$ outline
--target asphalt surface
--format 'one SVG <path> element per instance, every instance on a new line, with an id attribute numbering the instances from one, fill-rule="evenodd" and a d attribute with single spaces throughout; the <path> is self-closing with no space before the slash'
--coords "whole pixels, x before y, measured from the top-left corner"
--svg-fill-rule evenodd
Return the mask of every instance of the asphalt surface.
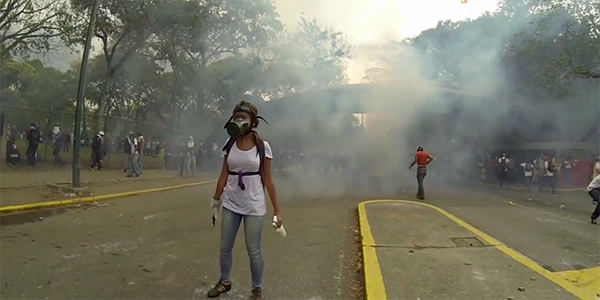
<path id="1" fill-rule="evenodd" d="M 2 298 L 94 299 L 190 299 L 205 298 L 205 293 L 218 279 L 218 228 L 211 228 L 208 201 L 215 187 L 209 185 L 116 200 L 96 206 L 38 212 L 33 214 L 2 217 L 0 246 L 2 271 L 0 294 Z M 298 177 L 277 180 L 284 221 L 288 235 L 284 240 L 271 230 L 266 217 L 263 241 L 266 266 L 264 282 L 265 297 L 273 299 L 361 299 L 360 271 L 357 267 L 356 226 L 356 207 L 358 202 L 369 199 L 414 199 L 414 180 L 412 176 L 401 184 L 372 188 L 355 184 L 350 186 L 315 176 L 303 174 Z M 600 265 L 600 227 L 589 224 L 589 215 L 593 208 L 583 192 L 563 194 L 554 197 L 548 194 L 529 195 L 518 191 L 501 191 L 494 188 L 439 185 L 426 180 L 427 202 L 439 206 L 553 271 L 593 267 Z M 233 290 L 225 299 L 247 298 L 250 287 L 249 264 L 241 231 L 234 251 Z M 502 274 L 503 281 L 510 282 L 510 289 L 529 276 L 526 271 Z M 466 299 L 451 288 L 446 288 L 445 298 Z M 433 271 L 448 272 L 449 263 L 429 266 Z M 489 263 L 505 266 L 507 257 L 499 256 Z M 413 276 L 428 276 L 425 271 L 413 268 Z M 397 263 L 389 261 L 393 268 L 402 268 L 410 262 Z M 428 224 L 428 217 L 417 221 Z M 402 228 L 399 222 L 397 232 L 401 234 Z M 540 298 L 529 293 L 530 298 Z"/>
<path id="2" fill-rule="evenodd" d="M 578 299 L 555 284 L 519 263 L 495 248 L 497 245 L 490 244 L 478 238 L 472 233 L 445 216 L 431 208 L 415 204 L 390 202 L 392 203 L 368 203 L 366 209 L 373 234 L 385 287 L 389 299 L 565 299 Z"/>
<path id="3" fill-rule="evenodd" d="M 1 238 L 2 298 L 21 299 L 43 298 L 56 299 L 191 299 L 204 298 L 207 291 L 219 278 L 218 255 L 219 229 L 210 226 L 209 201 L 215 186 L 201 186 L 107 202 L 105 206 L 40 212 L 26 216 L 3 216 Z M 288 237 L 283 239 L 270 228 L 270 218 L 266 218 L 263 242 L 266 265 L 264 287 L 266 297 L 273 299 L 351 299 L 356 288 L 353 282 L 361 277 L 356 268 L 358 258 L 355 244 L 356 202 L 317 201 L 293 198 L 289 187 L 282 183 L 279 188 Z M 243 235 L 240 231 L 234 252 L 234 268 L 232 272 L 233 290 L 225 299 L 246 298 L 250 290 L 249 262 L 244 246 Z"/>

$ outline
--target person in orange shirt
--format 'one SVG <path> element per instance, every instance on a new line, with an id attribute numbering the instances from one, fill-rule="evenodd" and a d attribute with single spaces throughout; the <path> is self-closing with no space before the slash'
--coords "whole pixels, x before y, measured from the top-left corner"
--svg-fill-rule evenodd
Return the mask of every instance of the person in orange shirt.
<path id="1" fill-rule="evenodd" d="M 417 173 L 416 178 L 417 176 L 418 189 L 417 198 L 423 200 L 425 199 L 424 194 L 424 190 L 423 183 L 424 179 L 427 174 L 427 165 L 435 159 L 428 153 L 424 151 L 423 147 L 418 147 L 417 152 L 413 161 L 409 167 L 410 170 L 417 163 Z"/>

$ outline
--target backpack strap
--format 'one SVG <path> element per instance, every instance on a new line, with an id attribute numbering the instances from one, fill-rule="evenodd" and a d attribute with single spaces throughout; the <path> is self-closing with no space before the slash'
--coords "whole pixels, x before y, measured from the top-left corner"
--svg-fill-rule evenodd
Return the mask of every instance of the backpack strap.
<path id="1" fill-rule="evenodd" d="M 263 188 L 264 189 L 265 189 L 264 178 L 264 167 L 265 155 L 265 151 L 264 140 L 256 138 L 259 140 L 261 145 L 257 145 L 257 150 L 259 157 L 259 174 Z"/>
<path id="2" fill-rule="evenodd" d="M 238 137 L 233 137 L 229 139 L 228 140 L 227 142 L 222 149 L 222 151 L 224 151 L 227 157 L 227 155 L 229 155 L 231 149 L 235 143 L 237 141 Z"/>
<path id="3" fill-rule="evenodd" d="M 238 176 L 238 186 L 243 190 L 245 190 L 245 186 L 242 179 L 243 176 L 259 175 L 260 176 L 263 189 L 265 188 L 264 181 L 264 170 L 265 150 L 264 141 L 258 137 L 257 133 L 253 130 L 248 133 L 254 133 L 255 137 L 256 146 L 259 157 L 259 168 L 258 172 L 244 172 L 240 173 L 234 172 L 228 170 L 228 174 L 231 175 Z M 234 137 L 229 139 L 225 145 L 222 150 L 228 156 L 233 146 L 239 137 Z"/>

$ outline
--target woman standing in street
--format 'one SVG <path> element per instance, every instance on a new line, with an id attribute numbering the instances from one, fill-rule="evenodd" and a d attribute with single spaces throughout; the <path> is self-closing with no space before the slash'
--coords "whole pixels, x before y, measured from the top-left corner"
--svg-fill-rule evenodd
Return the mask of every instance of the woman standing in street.
<path id="1" fill-rule="evenodd" d="M 232 251 L 238 230 L 243 220 L 246 247 L 250 262 L 251 279 L 252 283 L 251 299 L 263 299 L 262 288 L 262 283 L 264 264 L 262 253 L 262 233 L 263 219 L 266 213 L 266 203 L 265 190 L 269 195 L 274 211 L 274 215 L 277 219 L 276 226 L 281 227 L 281 215 L 277 200 L 276 190 L 271 174 L 272 151 L 269 143 L 261 138 L 255 130 L 259 122 L 258 109 L 248 102 L 242 101 L 234 108 L 231 119 L 226 125 L 227 130 L 231 137 L 227 141 L 223 150 L 224 157 L 221 171 L 211 205 L 213 211 L 223 207 L 222 216 L 219 261 L 220 259 L 220 278 L 218 282 L 207 294 L 208 298 L 213 298 L 231 290 L 230 274 L 232 267 Z"/>

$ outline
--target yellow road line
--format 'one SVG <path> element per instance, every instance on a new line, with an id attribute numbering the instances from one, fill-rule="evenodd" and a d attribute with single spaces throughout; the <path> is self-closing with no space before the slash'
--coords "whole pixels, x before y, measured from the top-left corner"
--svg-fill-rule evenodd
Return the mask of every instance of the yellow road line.
<path id="1" fill-rule="evenodd" d="M 366 204 L 397 202 L 404 203 L 415 204 L 428 207 L 435 210 L 490 244 L 497 245 L 496 248 L 513 259 L 551 281 L 555 283 L 582 300 L 597 300 L 596 293 L 590 291 L 575 284 L 564 278 L 564 274 L 553 273 L 545 269 L 524 255 L 509 247 L 492 237 L 446 211 L 436 206 L 429 204 L 420 202 L 404 200 L 370 200 L 359 203 L 358 208 L 363 250 L 365 285 L 367 300 L 387 300 L 384 282 L 376 252 L 374 248 L 375 242 L 368 221 L 366 210 Z M 586 276 L 592 276 L 588 274 L 592 274 L 585 272 Z M 587 283 L 585 283 L 583 287 L 587 287 Z"/>
<path id="2" fill-rule="evenodd" d="M 554 272 L 553 275 L 559 277 L 564 280 L 566 280 L 576 286 L 593 294 L 600 295 L 600 267 L 594 267 L 596 268 L 591 268 L 579 270 L 573 270 L 558 272 Z"/>
<path id="3" fill-rule="evenodd" d="M 188 183 L 179 185 L 157 188 L 141 190 L 126 192 L 102 195 L 72 199 L 49 201 L 22 205 L 8 206 L 0 207 L 0 213 L 2 214 L 20 211 L 27 211 L 40 209 L 74 205 L 84 203 L 114 199 L 119 198 L 139 195 L 157 192 L 166 191 L 188 187 L 197 186 L 217 182 L 214 180 L 207 181 Z"/>
<path id="4" fill-rule="evenodd" d="M 368 220 L 365 204 L 371 202 L 369 201 L 359 203 L 358 207 L 361 238 L 363 257 L 363 263 L 365 282 L 365 291 L 367 300 L 386 300 L 387 298 L 384 282 L 376 251 L 375 244 Z"/>

